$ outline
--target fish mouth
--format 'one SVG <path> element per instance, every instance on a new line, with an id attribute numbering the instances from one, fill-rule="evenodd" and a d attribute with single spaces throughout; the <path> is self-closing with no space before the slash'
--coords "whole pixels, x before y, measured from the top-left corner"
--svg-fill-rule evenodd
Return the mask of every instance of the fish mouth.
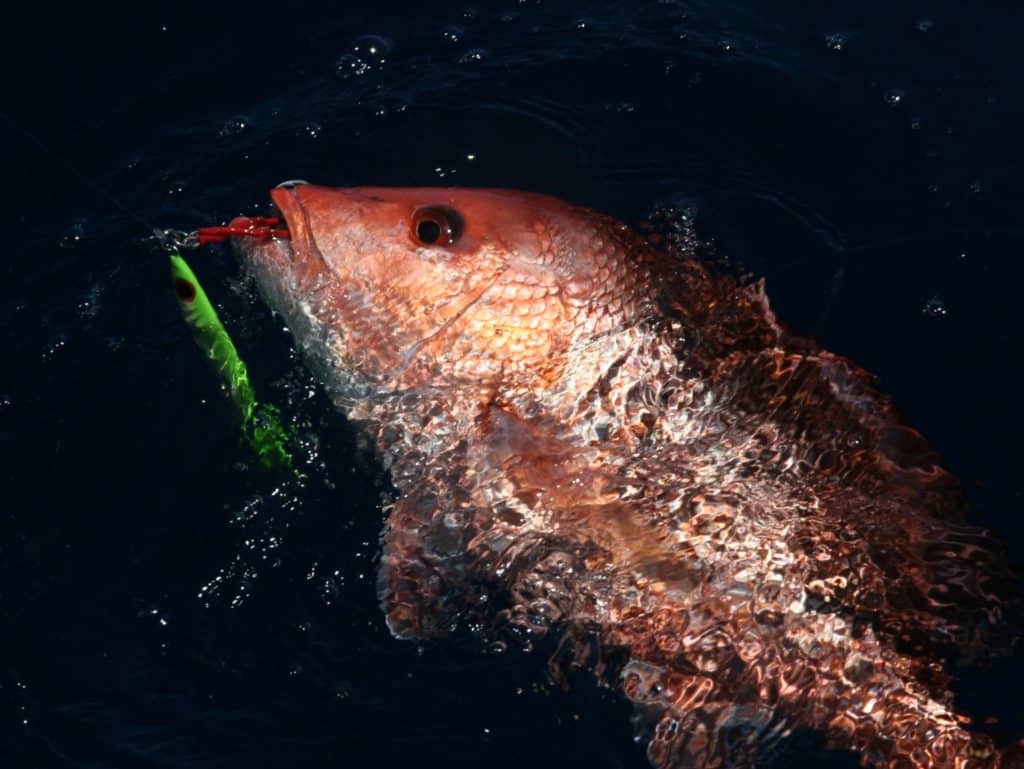
<path id="1" fill-rule="evenodd" d="M 269 196 L 277 215 L 283 220 L 285 227 L 289 233 L 289 250 L 294 252 L 297 241 L 308 239 L 308 230 L 306 218 L 299 203 L 294 194 L 293 188 L 279 185 L 270 191 Z"/>
<path id="2" fill-rule="evenodd" d="M 236 245 L 251 264 L 283 277 L 287 275 L 292 279 L 288 281 L 295 289 L 302 290 L 310 288 L 317 277 L 324 271 L 326 264 L 315 241 L 307 212 L 298 191 L 306 182 L 289 181 L 277 186 L 268 193 L 274 208 L 273 216 L 281 222 L 274 225 L 274 237 L 251 237 L 241 235 L 234 238 Z M 243 225 L 252 219 L 238 218 L 231 223 Z"/>
<path id="3" fill-rule="evenodd" d="M 271 200 L 284 221 L 290 236 L 286 248 L 291 261 L 296 284 L 302 290 L 310 290 L 321 283 L 327 268 L 327 263 L 317 243 L 308 211 L 302 200 L 302 190 L 313 188 L 308 182 L 291 181 L 282 183 L 269 192 Z"/>

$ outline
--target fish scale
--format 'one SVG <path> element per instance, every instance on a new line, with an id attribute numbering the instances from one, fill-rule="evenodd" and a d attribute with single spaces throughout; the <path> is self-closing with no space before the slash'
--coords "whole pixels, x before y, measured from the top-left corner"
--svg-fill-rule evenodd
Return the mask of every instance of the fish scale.
<path id="1" fill-rule="evenodd" d="M 658 768 L 750 765 L 769 744 L 796 727 L 818 729 L 834 747 L 857 751 L 870 765 L 942 769 L 991 769 L 1021 766 L 1020 743 L 1000 751 L 988 736 L 966 730 L 943 677 L 929 674 L 951 653 L 996 653 L 1017 628 L 999 629 L 1017 601 L 1001 547 L 986 531 L 967 525 L 960 486 L 862 369 L 779 326 L 762 284 L 713 271 L 687 251 L 650 245 L 610 218 L 549 197 L 503 190 L 296 187 L 271 193 L 292 234 L 291 244 L 238 239 L 239 249 L 269 298 L 316 360 L 330 362 L 324 385 L 358 394 L 345 410 L 375 441 L 399 494 L 386 523 L 378 587 L 390 629 L 398 638 L 462 638 L 528 647 L 539 637 L 561 638 L 552 666 L 584 667 L 635 704 L 650 760 Z M 428 215 L 445 220 L 422 232 L 458 232 L 446 242 L 423 242 L 415 224 Z M 333 307 L 335 311 L 304 325 L 290 322 L 296 307 Z M 334 329 L 330 337 L 302 333 L 319 325 Z M 451 306 L 432 313 L 440 296 Z"/>

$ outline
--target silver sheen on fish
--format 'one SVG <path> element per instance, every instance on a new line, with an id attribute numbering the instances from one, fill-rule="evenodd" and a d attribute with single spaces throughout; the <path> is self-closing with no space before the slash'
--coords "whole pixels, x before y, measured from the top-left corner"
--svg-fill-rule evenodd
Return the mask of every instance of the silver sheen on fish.
<path id="1" fill-rule="evenodd" d="M 613 219 L 544 195 L 485 189 L 331 188 L 291 183 L 270 193 L 291 234 L 288 240 L 235 239 L 244 260 L 342 412 L 371 436 L 398 492 L 385 527 L 378 588 L 388 625 L 397 638 L 476 638 L 487 644 L 525 644 L 549 637 L 553 674 L 585 669 L 632 701 L 651 763 L 661 769 L 756 765 L 757 756 L 797 728 L 818 729 L 834 747 L 857 751 L 869 766 L 926 769 L 986 769 L 1024 766 L 1021 742 L 999 748 L 954 709 L 945 660 L 1000 652 L 1015 636 L 1015 582 L 998 541 L 969 522 L 959 484 L 863 369 L 780 326 L 760 283 L 717 273 L 691 254 L 649 243 Z"/>

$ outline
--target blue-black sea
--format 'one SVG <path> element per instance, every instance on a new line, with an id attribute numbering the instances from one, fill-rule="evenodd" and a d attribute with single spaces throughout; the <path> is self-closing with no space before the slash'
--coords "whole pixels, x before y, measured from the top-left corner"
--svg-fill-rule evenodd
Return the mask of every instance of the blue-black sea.
<path id="1" fill-rule="evenodd" d="M 266 210 L 268 189 L 295 177 L 331 185 L 502 186 L 551 193 L 637 225 L 665 205 L 693 211 L 699 238 L 725 265 L 763 277 L 779 318 L 871 371 L 966 487 L 975 521 L 1000 533 L 1018 567 L 1024 562 L 1024 411 L 1021 407 L 1024 342 L 1024 149 L 1024 5 L 998 2 L 819 2 L 728 0 L 383 2 L 241 2 L 28 5 L 6 19 L 0 131 L 5 177 L 0 311 L 0 766 L 12 769 L 350 769 L 376 767 L 641 769 L 649 764 L 633 736 L 628 703 L 581 677 L 566 691 L 549 677 L 544 650 L 494 653 L 470 643 L 398 642 L 387 631 L 374 589 L 378 541 L 391 486 L 369 450 L 329 402 L 227 247 L 213 245 L 188 256 L 249 367 L 256 391 L 295 427 L 304 479 L 256 470 L 215 375 L 202 361 L 169 287 L 168 265 L 146 228 L 195 228 Z M 1003 742 L 1024 736 L 1024 654 L 952 670 L 959 708 Z M 770 760 L 770 767 L 856 767 L 856 755 L 826 751 L 819 736 L 797 733 Z"/>

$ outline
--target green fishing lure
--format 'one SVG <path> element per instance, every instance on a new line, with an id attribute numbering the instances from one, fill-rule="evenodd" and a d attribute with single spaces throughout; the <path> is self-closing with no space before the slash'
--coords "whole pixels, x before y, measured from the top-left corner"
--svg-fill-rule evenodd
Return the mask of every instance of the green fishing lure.
<path id="1" fill-rule="evenodd" d="M 187 262 L 176 252 L 170 252 L 172 285 L 184 317 L 202 351 L 213 364 L 238 412 L 244 439 L 265 469 L 274 470 L 291 467 L 292 459 L 287 449 L 288 436 L 281 422 L 278 410 L 271 405 L 258 403 L 246 367 L 208 298 Z"/>

